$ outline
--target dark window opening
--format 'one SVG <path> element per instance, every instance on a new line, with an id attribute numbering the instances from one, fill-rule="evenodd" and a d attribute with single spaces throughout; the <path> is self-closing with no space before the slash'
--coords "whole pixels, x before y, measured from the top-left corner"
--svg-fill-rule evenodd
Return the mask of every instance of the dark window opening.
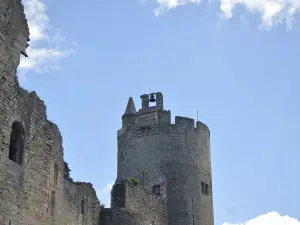
<path id="1" fill-rule="evenodd" d="M 50 206 L 51 208 L 51 215 L 54 216 L 55 202 L 55 191 L 52 191 L 51 194 Z"/>
<path id="2" fill-rule="evenodd" d="M 82 200 L 81 203 L 81 213 L 82 215 L 86 215 L 86 201 Z"/>
<path id="3" fill-rule="evenodd" d="M 16 121 L 12 125 L 12 130 L 10 138 L 9 157 L 9 159 L 21 165 L 22 165 L 23 161 L 24 145 L 24 131 L 23 127 L 21 123 Z"/>
<path id="4" fill-rule="evenodd" d="M 153 194 L 158 195 L 156 196 L 160 196 L 161 192 L 161 188 L 160 185 L 154 185 L 153 188 Z"/>
<path id="5" fill-rule="evenodd" d="M 209 188 L 207 183 L 201 182 L 201 191 L 203 195 L 205 195 L 209 196 Z"/>
<path id="6" fill-rule="evenodd" d="M 55 162 L 54 169 L 54 183 L 57 184 L 58 180 L 58 166 Z"/>

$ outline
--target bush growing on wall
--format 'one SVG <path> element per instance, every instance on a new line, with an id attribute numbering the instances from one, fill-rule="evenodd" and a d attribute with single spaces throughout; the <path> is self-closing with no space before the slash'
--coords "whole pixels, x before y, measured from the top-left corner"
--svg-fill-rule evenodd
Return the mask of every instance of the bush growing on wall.
<path id="1" fill-rule="evenodd" d="M 136 185 L 140 184 L 140 181 L 138 179 L 131 177 L 127 179 L 129 180 L 128 181 L 131 183 L 134 183 Z"/>

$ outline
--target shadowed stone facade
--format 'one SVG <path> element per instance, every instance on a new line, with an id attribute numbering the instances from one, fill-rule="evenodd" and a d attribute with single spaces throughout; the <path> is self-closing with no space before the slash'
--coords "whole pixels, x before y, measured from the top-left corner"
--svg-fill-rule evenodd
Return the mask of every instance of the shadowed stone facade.
<path id="1" fill-rule="evenodd" d="M 69 174 L 70 170 L 64 159 L 61 134 L 57 126 L 47 119 L 46 106 L 35 92 L 28 92 L 19 86 L 16 71 L 20 61 L 20 54 L 27 56 L 26 49 L 30 40 L 29 30 L 22 5 L 20 0 L 0 0 L 0 225 L 183 225 L 214 225 L 213 218 L 212 185 L 210 154 L 210 133 L 208 127 L 199 121 L 194 128 L 194 119 L 175 117 L 175 124 L 171 123 L 171 112 L 164 110 L 162 93 L 155 93 L 156 106 L 149 107 L 149 102 L 155 96 L 141 95 L 142 107 L 138 112 L 131 97 L 122 118 L 122 127 L 118 132 L 118 169 L 117 178 L 111 194 L 111 208 L 101 208 L 92 184 L 83 182 L 74 182 Z"/>

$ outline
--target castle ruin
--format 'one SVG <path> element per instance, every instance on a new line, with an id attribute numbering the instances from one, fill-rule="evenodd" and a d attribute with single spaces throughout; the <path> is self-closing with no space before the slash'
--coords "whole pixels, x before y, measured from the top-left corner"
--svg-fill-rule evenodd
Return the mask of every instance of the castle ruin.
<path id="1" fill-rule="evenodd" d="M 164 109 L 162 92 L 141 95 L 142 108 L 137 111 L 132 98 L 130 98 L 122 119 L 122 127 L 117 131 L 118 149 L 118 164 L 117 177 L 111 193 L 111 208 L 102 208 L 91 183 L 83 182 L 76 182 L 70 177 L 68 164 L 65 162 L 62 144 L 62 137 L 57 126 L 47 119 L 46 106 L 35 92 L 29 92 L 20 87 L 18 81 L 16 73 L 20 60 L 20 54 L 27 56 L 26 49 L 30 40 L 29 30 L 21 0 L 0 0 L 0 7 L 0 225 L 184 225 L 214 225 L 210 146 L 210 134 L 208 126 L 196 120 L 196 128 L 193 119 L 182 117 L 175 117 L 175 123 L 171 123 L 171 112 Z"/>

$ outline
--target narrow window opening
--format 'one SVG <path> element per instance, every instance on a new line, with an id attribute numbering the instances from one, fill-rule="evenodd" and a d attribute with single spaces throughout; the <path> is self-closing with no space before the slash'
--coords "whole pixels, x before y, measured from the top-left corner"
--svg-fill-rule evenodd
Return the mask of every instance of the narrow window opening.
<path id="1" fill-rule="evenodd" d="M 209 191 L 208 184 L 205 184 L 205 194 L 208 196 L 209 195 Z"/>
<path id="2" fill-rule="evenodd" d="M 156 196 L 160 196 L 161 192 L 161 188 L 160 185 L 154 185 L 153 188 L 153 194 L 158 195 Z"/>
<path id="3" fill-rule="evenodd" d="M 21 165 L 22 165 L 23 161 L 24 145 L 24 131 L 23 127 L 21 123 L 16 121 L 12 125 L 12 131 L 10 137 L 9 157 L 9 159 Z"/>
<path id="4" fill-rule="evenodd" d="M 201 182 L 201 191 L 203 195 L 205 195 L 209 196 L 209 188 L 207 183 Z"/>
<path id="5" fill-rule="evenodd" d="M 86 201 L 82 200 L 81 203 L 81 213 L 82 215 L 86 215 Z"/>
<path id="6" fill-rule="evenodd" d="M 57 184 L 58 182 L 58 166 L 55 162 L 54 169 L 54 183 Z"/>
<path id="7" fill-rule="evenodd" d="M 50 204 L 51 210 L 51 215 L 54 216 L 55 204 L 55 191 L 52 191 L 51 194 L 51 200 Z"/>

